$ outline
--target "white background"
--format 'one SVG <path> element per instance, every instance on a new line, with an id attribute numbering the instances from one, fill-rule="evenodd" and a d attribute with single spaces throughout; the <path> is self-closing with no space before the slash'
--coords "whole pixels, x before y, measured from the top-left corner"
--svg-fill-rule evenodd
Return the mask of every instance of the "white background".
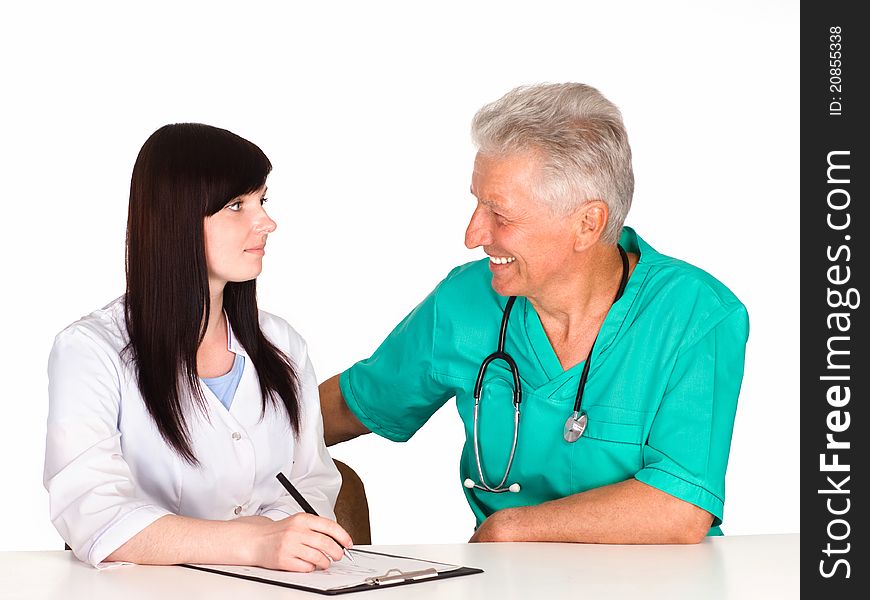
<path id="1" fill-rule="evenodd" d="M 154 2 L 138 5 L 108 2 L 5 3 L 0 17 L 3 99 L 0 165 L 4 198 L 0 227 L 2 246 L 2 396 L 0 550 L 63 548 L 50 522 L 42 475 L 47 397 L 46 361 L 54 335 L 69 323 L 123 293 L 124 234 L 130 173 L 138 149 L 151 132 L 169 122 L 196 121 L 227 128 L 260 145 L 274 164 L 268 208 L 280 227 L 270 239 L 260 290 L 260 307 L 285 317 L 306 337 L 321 381 L 369 355 L 396 323 L 454 266 L 483 256 L 462 246 L 464 230 L 474 204 L 468 190 L 474 153 L 467 129 L 474 111 L 520 83 L 579 81 L 596 86 L 622 109 L 634 152 L 636 195 L 627 222 L 658 250 L 701 266 L 727 284 L 749 308 L 751 332 L 727 478 L 726 534 L 799 532 L 798 218 L 798 3 L 781 1 L 683 2 L 442 2 L 324 2 L 285 7 L 283 2 Z M 334 456 L 354 466 L 367 486 L 374 543 L 465 542 L 474 525 L 456 473 L 462 432 L 452 400 L 410 441 L 402 446 L 370 435 L 332 448 Z"/>

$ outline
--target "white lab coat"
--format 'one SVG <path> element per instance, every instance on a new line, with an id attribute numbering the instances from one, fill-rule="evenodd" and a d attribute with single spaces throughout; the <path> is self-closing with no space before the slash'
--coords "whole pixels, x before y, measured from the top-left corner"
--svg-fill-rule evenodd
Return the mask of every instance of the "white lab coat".
<path id="1" fill-rule="evenodd" d="M 259 514 L 276 520 L 302 511 L 274 476 L 282 470 L 320 515 L 334 519 L 334 504 L 342 480 L 325 446 L 316 377 L 303 338 L 283 320 L 260 310 L 260 327 L 267 338 L 290 358 L 300 376 L 300 436 L 295 440 L 283 409 L 280 413 L 269 407 L 261 420 L 261 395 L 254 365 L 230 329 L 228 349 L 246 356 L 244 371 L 229 411 L 205 385 L 201 385 L 207 406 L 207 416 L 197 409 L 189 410 L 187 420 L 194 453 L 201 465 L 194 468 L 178 456 L 160 436 L 138 390 L 134 371 L 122 351 L 128 341 L 124 317 L 124 301 L 122 297 L 65 328 L 55 339 L 48 363 L 49 397 L 44 482 L 50 497 L 51 522 L 79 559 L 95 566 L 125 542 L 160 517 L 169 513 L 205 519 L 224 520 Z"/>

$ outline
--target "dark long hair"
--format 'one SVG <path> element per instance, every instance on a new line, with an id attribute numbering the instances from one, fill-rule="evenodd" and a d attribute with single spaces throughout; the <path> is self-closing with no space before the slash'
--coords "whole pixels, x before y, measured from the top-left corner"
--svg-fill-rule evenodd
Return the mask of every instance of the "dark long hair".
<path id="1" fill-rule="evenodd" d="M 210 299 L 204 240 L 204 218 L 220 211 L 230 200 L 263 187 L 273 165 L 258 146 L 228 131 L 200 123 L 169 124 L 155 131 L 142 146 L 134 166 L 131 183 L 127 230 L 125 319 L 129 337 L 128 350 L 133 361 L 144 402 L 162 437 L 179 455 L 191 464 L 199 464 L 192 448 L 187 421 L 192 407 L 205 411 L 205 401 L 198 380 L 196 357 L 209 318 Z M 277 409 L 282 402 L 294 433 L 299 433 L 299 388 L 297 371 L 286 355 L 265 338 L 259 326 L 255 280 L 237 283 L 229 281 L 224 288 L 223 305 L 234 333 L 247 352 L 259 378 L 264 416 L 268 403 Z"/>

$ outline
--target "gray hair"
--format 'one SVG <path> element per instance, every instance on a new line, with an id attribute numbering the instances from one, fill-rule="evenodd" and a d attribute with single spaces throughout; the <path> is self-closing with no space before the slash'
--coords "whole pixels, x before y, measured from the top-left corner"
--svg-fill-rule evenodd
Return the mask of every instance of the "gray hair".
<path id="1" fill-rule="evenodd" d="M 499 99 L 482 107 L 472 119 L 472 139 L 479 152 L 486 155 L 503 156 L 525 152 L 539 152 L 543 154 L 542 175 L 535 190 L 556 214 L 569 214 L 588 201 L 598 199 L 607 203 L 610 217 L 602 234 L 602 241 L 616 244 L 631 204 L 634 186 L 630 147 L 620 111 L 595 88 L 579 83 L 523 85 L 512 90 Z"/>

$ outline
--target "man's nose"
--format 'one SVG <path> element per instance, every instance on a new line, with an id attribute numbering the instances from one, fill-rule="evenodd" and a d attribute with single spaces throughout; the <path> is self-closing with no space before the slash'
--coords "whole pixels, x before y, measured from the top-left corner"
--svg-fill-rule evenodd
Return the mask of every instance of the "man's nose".
<path id="1" fill-rule="evenodd" d="M 485 246 L 491 244 L 491 235 L 489 229 L 489 223 L 482 209 L 479 205 L 475 210 L 472 215 L 465 234 L 465 244 L 467 248 L 473 249 L 479 246 Z"/>

